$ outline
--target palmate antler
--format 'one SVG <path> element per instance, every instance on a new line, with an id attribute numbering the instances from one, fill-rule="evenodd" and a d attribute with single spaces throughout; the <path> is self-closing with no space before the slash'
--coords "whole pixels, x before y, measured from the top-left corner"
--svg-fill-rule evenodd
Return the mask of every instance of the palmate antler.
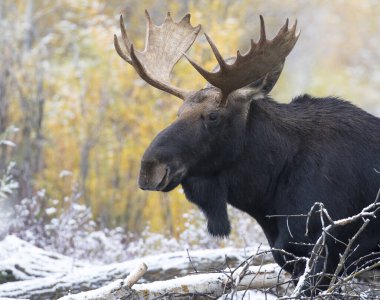
<path id="1" fill-rule="evenodd" d="M 120 57 L 133 66 L 137 72 L 146 82 L 155 87 L 178 97 L 184 99 L 188 92 L 170 84 L 170 74 L 174 66 L 182 56 L 191 46 L 199 33 L 201 26 L 192 27 L 190 23 L 190 14 L 185 15 L 182 20 L 177 23 L 173 21 L 169 12 L 162 26 L 156 26 L 152 21 L 147 11 L 145 11 L 147 22 L 146 44 L 143 52 L 135 50 L 127 35 L 122 16 L 120 16 L 120 25 L 122 37 L 127 53 L 121 49 L 117 36 L 114 34 L 114 42 L 116 50 Z"/>
<path id="2" fill-rule="evenodd" d="M 257 44 L 251 39 L 251 48 L 246 54 L 242 55 L 237 50 L 237 57 L 233 64 L 227 64 L 221 55 L 211 38 L 206 34 L 205 35 L 219 64 L 219 70 L 213 73 L 206 70 L 193 61 L 187 55 L 186 57 L 196 70 L 212 85 L 222 90 L 223 95 L 227 95 L 231 92 L 247 85 L 266 76 L 269 72 L 277 70 L 281 71 L 285 59 L 293 48 L 299 36 L 296 32 L 297 20 L 289 31 L 288 26 L 288 19 L 273 40 L 267 40 L 266 36 L 264 19 L 260 15 L 261 34 Z"/>
<path id="3" fill-rule="evenodd" d="M 250 51 L 243 55 L 237 50 L 237 56 L 232 65 L 226 62 L 209 36 L 205 34 L 219 65 L 219 70 L 215 72 L 209 72 L 187 57 L 185 53 L 191 46 L 199 33 L 201 26 L 192 27 L 190 23 L 190 14 L 185 15 L 181 21 L 177 23 L 173 22 L 169 12 L 162 26 L 158 26 L 153 23 L 147 11 L 145 11 L 147 20 L 147 31 L 145 48 L 143 52 L 135 50 L 126 33 L 122 16 L 120 16 L 120 26 L 123 40 L 127 53 L 122 50 L 115 34 L 114 39 L 116 51 L 124 60 L 133 66 L 142 79 L 153 86 L 178 97 L 184 100 L 188 92 L 170 84 L 169 76 L 175 64 L 184 55 L 198 72 L 212 85 L 220 89 L 225 99 L 231 92 L 268 76 L 274 85 L 281 72 L 285 60 L 297 41 L 299 36 L 296 32 L 297 21 L 290 30 L 288 27 L 288 20 L 272 40 L 267 41 L 264 20 L 260 15 L 261 32 L 259 41 L 255 43 L 252 39 Z"/>

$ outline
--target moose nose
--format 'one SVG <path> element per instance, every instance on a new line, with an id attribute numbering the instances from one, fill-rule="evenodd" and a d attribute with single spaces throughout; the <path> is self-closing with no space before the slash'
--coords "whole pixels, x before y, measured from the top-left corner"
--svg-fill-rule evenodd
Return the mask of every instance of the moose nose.
<path id="1" fill-rule="evenodd" d="M 165 183 L 166 178 L 168 174 L 168 168 L 165 164 L 154 161 L 142 161 L 141 164 L 139 179 L 138 183 L 140 188 L 144 190 L 151 190 L 155 191 L 160 190 L 161 185 Z"/>

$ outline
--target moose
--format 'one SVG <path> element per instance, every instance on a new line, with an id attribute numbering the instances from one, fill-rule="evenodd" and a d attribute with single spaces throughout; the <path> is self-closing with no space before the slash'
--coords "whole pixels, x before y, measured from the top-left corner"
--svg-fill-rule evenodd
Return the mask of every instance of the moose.
<path id="1" fill-rule="evenodd" d="M 115 48 L 120 57 L 133 67 L 143 80 L 154 87 L 182 99 L 183 103 L 174 122 L 156 136 L 143 155 L 139 178 L 139 187 L 144 190 L 169 192 L 181 184 L 188 200 L 196 204 L 206 216 L 208 232 L 212 235 L 222 237 L 228 236 L 231 229 L 227 211 L 227 203 L 250 215 L 260 224 L 272 249 L 283 249 L 287 253 L 272 251 L 275 261 L 296 279 L 305 271 L 305 262 L 294 263 L 292 255 L 299 257 L 310 257 L 313 246 L 321 234 L 323 221 L 317 211 L 309 217 L 272 217 L 277 216 L 306 216 L 314 203 L 322 203 L 333 220 L 351 217 L 375 201 L 380 184 L 380 119 L 346 101 L 335 97 L 317 98 L 305 94 L 297 97 L 287 104 L 276 103 L 269 95 L 280 75 L 286 59 L 298 40 L 297 22 L 289 28 L 288 20 L 273 39 L 267 40 L 264 19 L 260 15 L 260 37 L 258 41 L 251 40 L 251 46 L 247 53 L 224 59 L 210 36 L 204 34 L 219 65 L 212 71 L 207 71 L 184 53 L 192 46 L 202 26 L 192 27 L 189 13 L 178 22 L 174 22 L 169 12 L 161 26 L 155 25 L 146 11 L 147 31 L 145 51 L 136 50 L 127 35 L 122 15 L 119 20 L 124 51 L 115 34 L 114 39 Z M 319 257 L 312 274 L 333 274 L 349 241 L 364 222 L 360 219 L 346 226 L 334 229 L 327 238 L 324 257 Z M 373 260 L 372 253 L 380 251 L 380 217 L 371 219 L 370 223 L 355 241 L 352 253 L 346 258 L 344 271 L 349 273 Z M 187 91 L 171 84 L 169 77 L 174 66 L 183 55 L 208 83 L 206 87 L 196 91 Z M 318 283 L 320 288 L 329 281 L 327 276 Z"/>

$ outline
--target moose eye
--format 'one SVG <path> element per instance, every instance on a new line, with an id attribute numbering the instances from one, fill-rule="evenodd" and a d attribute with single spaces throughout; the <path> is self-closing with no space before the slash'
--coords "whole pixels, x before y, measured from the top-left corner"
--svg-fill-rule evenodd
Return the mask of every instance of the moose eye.
<path id="1" fill-rule="evenodd" d="M 211 121 L 216 121 L 218 118 L 218 113 L 216 112 L 211 112 L 208 116 L 208 120 Z"/>

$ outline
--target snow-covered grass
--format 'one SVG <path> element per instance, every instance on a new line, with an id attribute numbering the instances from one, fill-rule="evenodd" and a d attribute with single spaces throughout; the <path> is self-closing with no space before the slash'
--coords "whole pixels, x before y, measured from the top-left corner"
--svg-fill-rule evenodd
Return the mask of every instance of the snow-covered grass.
<path id="1" fill-rule="evenodd" d="M 19 204 L 4 206 L 12 202 L 10 196 L 17 187 L 17 183 L 13 179 L 11 173 L 13 163 L 0 180 L 0 206 L 3 208 L 0 213 L 0 217 L 3 221 L 0 225 L 0 238 L 12 234 L 39 247 L 47 250 L 94 263 L 108 263 L 119 262 L 142 256 L 179 251 L 203 249 L 213 249 L 223 247 L 245 247 L 266 241 L 261 230 L 253 219 L 234 209 L 230 208 L 229 210 L 233 231 L 229 239 L 219 239 L 210 236 L 206 229 L 206 219 L 199 210 L 192 210 L 183 215 L 186 229 L 176 238 L 164 233 L 152 232 L 148 226 L 142 233 L 136 233 L 126 232 L 122 227 L 110 228 L 100 228 L 93 216 L 91 209 L 80 203 L 80 196 L 76 192 L 62 201 L 49 199 L 43 189 L 30 199 L 23 199 Z"/>
<path id="2" fill-rule="evenodd" d="M 9 199 L 19 186 L 18 182 L 13 178 L 12 172 L 15 166 L 15 162 L 10 162 L 6 168 L 0 170 L 0 238 L 2 237 L 1 234 L 2 232 L 6 232 L 8 227 L 7 225 L 9 220 L 11 216 L 11 211 L 9 205 Z M 10 140 L 10 136 L 14 133 L 18 131 L 18 128 L 11 126 L 4 131 L 5 132 L 0 133 L 0 146 L 13 147 L 17 145 Z"/>
<path id="3" fill-rule="evenodd" d="M 15 165 L 15 163 L 11 162 L 8 166 L 7 170 L 5 172 L 0 180 L 0 202 L 2 202 L 6 200 L 18 187 L 18 183 L 15 181 L 13 179 L 11 172 Z"/>
<path id="4" fill-rule="evenodd" d="M 63 202 L 56 200 L 50 200 L 43 190 L 30 199 L 24 199 L 18 204 L 14 205 L 8 213 L 8 222 L 1 229 L 0 236 L 4 236 L 12 234 L 41 248 L 69 256 L 75 258 L 81 258 L 88 261 L 108 263 L 125 260 L 133 257 L 126 250 L 127 246 L 124 241 L 127 234 L 123 229 L 119 228 L 110 229 L 106 228 L 100 229 L 94 218 L 90 208 L 80 204 L 78 194 L 74 193 L 71 197 L 66 197 Z"/>
<path id="5" fill-rule="evenodd" d="M 210 236 L 206 229 L 206 220 L 200 211 L 192 210 L 182 216 L 185 220 L 185 230 L 176 238 L 164 233 L 152 232 L 148 226 L 142 233 L 136 233 L 126 232 L 122 227 L 110 228 L 100 228 L 98 224 L 94 219 L 91 209 L 80 203 L 80 199 L 77 193 L 65 198 L 63 202 L 49 199 L 42 189 L 33 198 L 22 200 L 20 204 L 14 206 L 8 214 L 8 222 L 1 228 L 0 237 L 9 234 L 13 234 L 41 248 L 66 255 L 71 257 L 98 263 L 109 263 L 118 262 L 141 256 L 178 251 L 227 247 L 245 247 L 266 241 L 261 230 L 252 218 L 232 208 L 229 209 L 233 231 L 229 239 L 220 239 Z"/>
<path id="6" fill-rule="evenodd" d="M 155 254 L 163 252 L 174 251 L 180 251 L 188 249 L 194 250 L 197 249 L 205 249 L 227 247 L 247 247 L 255 245 L 259 243 L 266 243 L 265 237 L 261 229 L 255 221 L 247 215 L 229 206 L 229 214 L 232 226 L 232 232 L 229 238 L 223 239 L 212 237 L 207 231 L 206 226 L 207 222 L 203 214 L 199 211 L 195 209 L 191 210 L 183 215 L 185 227 L 184 231 L 181 233 L 177 239 L 166 234 L 158 233 L 152 233 L 148 226 L 138 239 L 132 240 L 129 244 L 128 250 L 135 256 Z"/>
<path id="7" fill-rule="evenodd" d="M 34 245 L 50 251 L 66 255 L 70 257 L 98 263 L 108 263 L 119 262 L 138 257 L 163 253 L 188 250 L 207 249 L 213 249 L 223 247 L 248 247 L 266 241 L 261 229 L 252 218 L 233 208 L 229 208 L 229 213 L 232 226 L 232 233 L 228 239 L 218 239 L 209 235 L 206 228 L 206 220 L 202 213 L 196 209 L 191 210 L 183 215 L 185 227 L 177 239 L 167 233 L 151 232 L 149 225 L 141 232 L 128 232 L 121 227 L 111 228 L 101 227 L 94 218 L 91 208 L 82 204 L 79 193 L 74 190 L 72 194 L 62 200 L 50 199 L 43 189 L 39 191 L 31 198 L 24 199 L 15 204 L 14 195 L 19 185 L 14 179 L 11 173 L 16 164 L 11 162 L 6 170 L 0 170 L 0 239 L 12 234 Z M 10 135 L 18 129 L 11 126 L 7 131 L 0 136 L 0 145 L 11 147 L 16 145 L 10 141 Z M 62 171 L 61 176 L 66 176 L 67 171 Z"/>

